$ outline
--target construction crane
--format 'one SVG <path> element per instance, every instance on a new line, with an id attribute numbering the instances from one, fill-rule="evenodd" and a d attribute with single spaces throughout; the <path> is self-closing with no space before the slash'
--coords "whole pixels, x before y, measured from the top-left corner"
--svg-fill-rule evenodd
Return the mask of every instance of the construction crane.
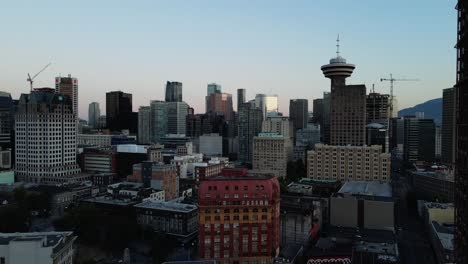
<path id="1" fill-rule="evenodd" d="M 33 88 L 33 82 L 35 78 L 47 68 L 52 64 L 50 63 L 46 65 L 41 69 L 41 70 L 32 77 L 31 77 L 29 73 L 26 75 L 28 75 L 28 79 L 27 80 L 30 84 L 30 89 L 32 92 Z"/>
<path id="2" fill-rule="evenodd" d="M 390 83 L 390 116 L 393 116 L 393 102 L 394 98 L 393 94 L 394 84 L 395 81 L 419 81 L 419 79 L 399 79 L 393 78 L 393 76 L 394 75 L 390 74 L 390 78 L 381 78 L 380 81 L 389 81 Z"/>

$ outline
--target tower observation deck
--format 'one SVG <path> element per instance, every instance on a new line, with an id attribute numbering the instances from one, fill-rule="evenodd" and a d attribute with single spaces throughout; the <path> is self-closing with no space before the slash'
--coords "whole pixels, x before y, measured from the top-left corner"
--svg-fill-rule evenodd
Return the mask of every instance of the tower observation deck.
<path id="1" fill-rule="evenodd" d="M 346 78 L 351 76 L 355 68 L 355 64 L 347 64 L 346 59 L 340 56 L 339 47 L 339 36 L 337 39 L 337 57 L 330 59 L 329 64 L 323 65 L 321 69 L 325 77 L 331 79 L 331 85 L 332 89 L 337 86 L 344 86 Z"/>

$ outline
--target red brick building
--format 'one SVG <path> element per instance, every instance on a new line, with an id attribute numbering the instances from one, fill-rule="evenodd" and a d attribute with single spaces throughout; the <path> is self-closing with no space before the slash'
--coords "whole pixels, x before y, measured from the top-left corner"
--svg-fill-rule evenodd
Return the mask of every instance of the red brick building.
<path id="1" fill-rule="evenodd" d="M 278 253 L 280 245 L 280 187 L 276 178 L 272 175 L 260 175 L 228 176 L 222 175 L 209 178 L 200 182 L 199 191 L 199 254 L 202 259 L 214 259 L 220 263 L 240 264 L 247 263 L 272 263 L 273 259 Z"/>
<path id="2" fill-rule="evenodd" d="M 134 182 L 139 182 L 143 183 L 145 187 L 149 187 L 165 191 L 165 200 L 168 201 L 179 197 L 179 186 L 178 184 L 179 178 L 177 174 L 177 170 L 175 165 L 166 164 L 162 164 L 155 162 L 146 161 L 141 163 L 133 165 L 133 174 L 127 178 L 128 180 Z"/>

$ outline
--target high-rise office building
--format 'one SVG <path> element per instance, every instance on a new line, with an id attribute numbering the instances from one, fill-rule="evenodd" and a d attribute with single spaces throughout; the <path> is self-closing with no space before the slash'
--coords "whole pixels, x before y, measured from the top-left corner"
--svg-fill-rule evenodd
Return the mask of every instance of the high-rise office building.
<path id="1" fill-rule="evenodd" d="M 287 117 L 280 116 L 276 116 L 274 117 L 269 117 L 265 120 L 262 123 L 262 132 L 269 133 L 277 133 L 287 138 L 294 138 L 294 129 L 293 122 Z"/>
<path id="2" fill-rule="evenodd" d="M 246 90 L 242 88 L 238 89 L 237 90 L 237 111 L 239 112 L 241 107 L 246 101 Z"/>
<path id="3" fill-rule="evenodd" d="M 263 113 L 260 109 L 255 106 L 255 102 L 250 101 L 250 102 L 243 104 L 239 112 L 238 130 L 239 150 L 239 160 L 243 162 L 252 163 L 253 139 L 259 132 L 261 132 L 263 117 Z"/>
<path id="4" fill-rule="evenodd" d="M 151 133 L 152 129 L 151 114 L 151 107 L 149 106 L 141 106 L 139 107 L 138 116 L 138 131 L 137 140 L 139 144 L 150 144 L 151 142 Z"/>
<path id="5" fill-rule="evenodd" d="M 390 96 L 387 94 L 382 94 L 373 92 L 368 94 L 366 99 L 367 119 L 366 123 L 368 124 L 372 123 L 376 123 L 388 125 L 388 121 L 391 116 L 390 109 Z"/>
<path id="6" fill-rule="evenodd" d="M 184 102 L 167 102 L 167 130 L 168 134 L 186 134 L 186 119 L 188 114 L 189 108 L 188 104 Z"/>
<path id="7" fill-rule="evenodd" d="M 445 162 L 453 164 L 455 161 L 455 157 L 456 135 L 455 136 L 456 129 L 456 109 L 455 105 L 456 101 L 456 94 L 455 88 L 448 88 L 443 90 L 442 116 L 442 127 L 441 160 Z"/>
<path id="8" fill-rule="evenodd" d="M 16 147 L 15 151 L 16 161 L 16 174 L 19 180 L 28 182 L 48 184 L 55 184 L 68 182 L 76 180 L 76 176 L 80 173 L 80 169 L 76 161 L 76 128 L 77 124 L 76 120 L 76 116 L 73 112 L 73 102 L 68 96 L 55 93 L 54 89 L 46 88 L 33 90 L 30 94 L 22 94 L 19 100 L 17 112 L 15 116 L 15 137 Z"/>
<path id="9" fill-rule="evenodd" d="M 99 118 L 101 114 L 100 111 L 100 107 L 98 102 L 93 102 L 89 104 L 88 113 L 88 125 L 92 127 L 93 128 L 98 128 L 98 124 Z"/>
<path id="10" fill-rule="evenodd" d="M 316 123 L 321 124 L 319 125 L 323 126 L 323 98 L 313 99 L 313 122 Z"/>
<path id="11" fill-rule="evenodd" d="M 255 98 L 255 106 L 260 109 L 262 110 L 263 115 L 263 119 L 266 119 L 268 116 L 273 115 L 277 115 L 279 111 L 278 102 L 278 97 L 279 96 L 275 95 L 257 94 Z"/>
<path id="12" fill-rule="evenodd" d="M 442 130 L 440 126 L 436 126 L 435 129 L 435 157 L 438 161 L 439 160 L 441 159 L 442 141 Z"/>
<path id="13" fill-rule="evenodd" d="M 287 177 L 287 163 L 293 159 L 293 145 L 292 138 L 280 134 L 276 132 L 263 132 L 254 138 L 253 143 L 253 162 L 252 160 L 253 169 L 257 172 L 271 173 L 278 177 L 283 178 Z"/>
<path id="14" fill-rule="evenodd" d="M 206 112 L 208 113 L 212 113 L 223 114 L 226 121 L 231 121 L 234 119 L 234 115 L 232 99 L 232 95 L 228 93 L 215 92 L 207 96 L 206 97 Z"/>
<path id="15" fill-rule="evenodd" d="M 366 122 L 366 89 L 365 85 L 346 85 L 345 79 L 351 75 L 356 65 L 346 63 L 346 60 L 337 53 L 337 57 L 331 59 L 329 64 L 322 66 L 321 69 L 326 77 L 331 79 L 330 122 L 330 145 L 364 145 L 366 134 L 365 128 Z"/>
<path id="16" fill-rule="evenodd" d="M 305 128 L 307 126 L 308 120 L 308 100 L 306 99 L 292 99 L 290 100 L 289 109 L 289 114 L 294 126 L 294 130 L 295 132 L 299 129 Z"/>
<path id="17" fill-rule="evenodd" d="M 73 112 L 76 116 L 77 120 L 78 118 L 78 82 L 77 78 L 73 78 L 69 73 L 68 77 L 56 77 L 55 80 L 55 92 L 63 95 L 67 95 L 72 101 L 73 107 Z"/>
<path id="18" fill-rule="evenodd" d="M 435 160 L 435 124 L 433 119 L 422 119 L 415 117 L 404 117 L 404 140 L 403 147 L 404 161 L 411 163 L 417 161 L 426 161 L 431 162 Z"/>
<path id="19" fill-rule="evenodd" d="M 222 89 L 221 90 L 221 85 L 215 83 L 211 83 L 207 85 L 207 96 L 209 96 L 214 93 L 221 93 Z"/>
<path id="20" fill-rule="evenodd" d="M 166 102 L 182 102 L 182 83 L 178 82 L 169 82 L 169 80 L 166 84 L 165 99 Z"/>
<path id="21" fill-rule="evenodd" d="M 465 38 L 468 34 L 468 1 L 459 0 L 457 5 L 458 19 L 457 55 L 457 82 L 455 86 L 456 92 L 456 122 L 457 126 L 456 153 L 455 204 L 455 253 L 456 263 L 468 263 L 468 67 L 466 67 L 468 64 L 468 43 Z"/>
<path id="22" fill-rule="evenodd" d="M 321 134 L 322 142 L 326 144 L 330 144 L 331 140 L 331 96 L 330 92 L 324 92 L 323 95 L 323 102 L 322 100 L 323 106 L 323 112 L 321 128 Z"/>
<path id="23" fill-rule="evenodd" d="M 12 141 L 14 134 L 14 108 L 13 101 L 10 94 L 6 92 L 0 92 L 0 145 L 1 149 L 12 148 L 13 146 Z"/>
<path id="24" fill-rule="evenodd" d="M 124 117 L 131 115 L 132 111 L 132 94 L 125 93 L 121 91 L 106 92 L 106 125 L 110 130 L 115 131 L 124 129 L 128 129 L 130 124 L 125 121 L 127 121 Z"/>
<path id="25" fill-rule="evenodd" d="M 280 187 L 277 179 L 271 175 L 237 175 L 227 176 L 223 174 L 219 176 L 214 176 L 200 182 L 198 195 L 199 207 L 199 256 L 206 260 L 215 260 L 221 263 L 263 263 L 272 263 L 279 250 L 280 244 Z"/>
<path id="26" fill-rule="evenodd" d="M 151 139 L 154 143 L 159 142 L 161 138 L 165 137 L 168 132 L 168 118 L 167 120 L 168 111 L 167 102 L 163 101 L 154 100 L 150 102 L 151 114 Z"/>

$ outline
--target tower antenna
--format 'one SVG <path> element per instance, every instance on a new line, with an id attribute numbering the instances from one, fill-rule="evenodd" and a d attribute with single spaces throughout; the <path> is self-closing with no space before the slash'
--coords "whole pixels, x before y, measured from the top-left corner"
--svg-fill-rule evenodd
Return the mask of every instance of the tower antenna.
<path id="1" fill-rule="evenodd" d="M 340 40 L 339 37 L 339 33 L 337 36 L 337 41 L 336 39 L 337 45 L 336 43 L 337 51 L 336 50 L 337 57 L 339 57 L 340 52 L 339 47 L 340 49 L 340 43 L 339 45 Z"/>

